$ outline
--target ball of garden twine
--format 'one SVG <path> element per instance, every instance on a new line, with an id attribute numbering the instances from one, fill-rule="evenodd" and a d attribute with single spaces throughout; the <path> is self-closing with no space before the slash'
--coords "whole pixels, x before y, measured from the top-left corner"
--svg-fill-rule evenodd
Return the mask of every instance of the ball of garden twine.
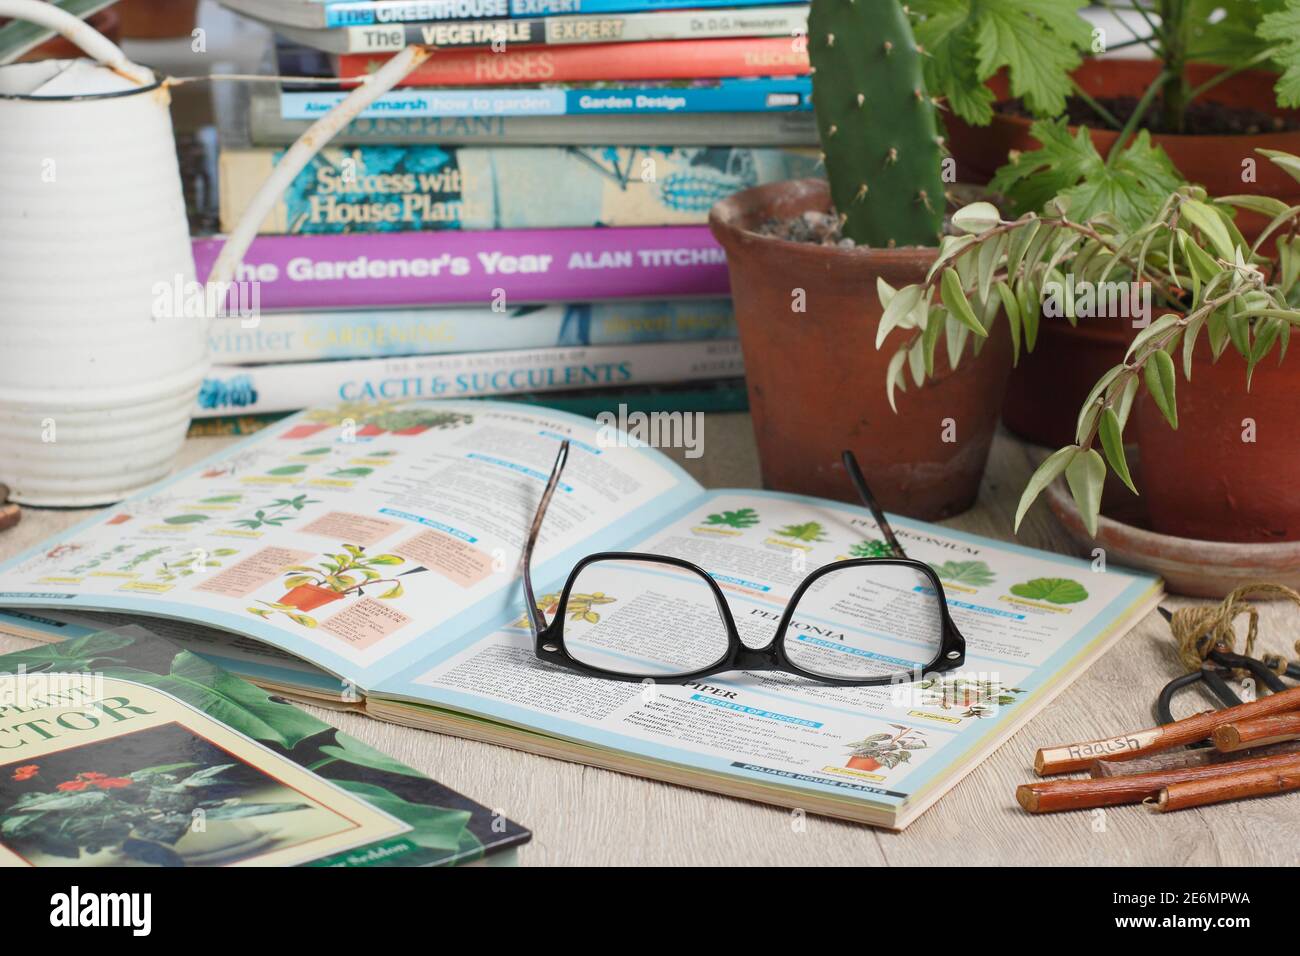
<path id="1" fill-rule="evenodd" d="M 1262 582 L 1237 587 L 1217 605 L 1204 605 L 1182 608 L 1173 612 L 1170 627 L 1178 646 L 1179 656 L 1188 671 L 1197 671 L 1213 650 L 1220 648 L 1236 653 L 1237 634 L 1234 623 L 1238 616 L 1246 614 L 1249 618 L 1243 655 L 1252 657 L 1258 634 L 1258 609 L 1245 598 L 1250 597 L 1266 599 L 1288 599 L 1300 608 L 1300 593 L 1287 586 Z M 1267 661 L 1270 667 L 1285 669 L 1286 662 L 1278 656 Z M 1296 641 L 1296 651 L 1300 654 L 1300 641 Z"/>

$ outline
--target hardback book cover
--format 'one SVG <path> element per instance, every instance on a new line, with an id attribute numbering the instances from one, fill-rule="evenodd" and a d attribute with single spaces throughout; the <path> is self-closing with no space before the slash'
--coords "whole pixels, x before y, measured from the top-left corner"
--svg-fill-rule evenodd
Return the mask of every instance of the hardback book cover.
<path id="1" fill-rule="evenodd" d="M 196 655 L 134 626 L 11 653 L 0 660 L 0 866 L 195 866 L 218 865 L 404 866 L 466 864 L 500 854 L 530 839 L 529 831 Z"/>

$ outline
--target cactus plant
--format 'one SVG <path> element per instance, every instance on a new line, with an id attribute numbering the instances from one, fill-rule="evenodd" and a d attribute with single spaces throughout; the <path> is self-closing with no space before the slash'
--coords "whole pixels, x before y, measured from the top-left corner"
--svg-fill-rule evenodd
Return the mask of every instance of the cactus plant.
<path id="1" fill-rule="evenodd" d="M 942 140 L 939 136 L 935 105 L 926 91 L 922 74 L 922 54 L 913 36 L 907 10 L 895 0 L 813 0 L 808 24 L 808 51 L 813 71 L 813 102 L 833 201 L 840 219 L 842 235 L 861 245 L 879 247 L 938 244 L 943 224 Z"/>

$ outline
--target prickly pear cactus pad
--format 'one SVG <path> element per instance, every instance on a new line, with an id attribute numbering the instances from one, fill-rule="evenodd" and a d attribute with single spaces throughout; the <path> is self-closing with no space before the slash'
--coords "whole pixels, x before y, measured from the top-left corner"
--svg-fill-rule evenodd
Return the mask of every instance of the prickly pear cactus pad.
<path id="1" fill-rule="evenodd" d="M 833 200 L 842 224 L 841 233 L 858 244 L 879 247 L 937 244 L 942 229 L 944 205 L 941 171 L 942 149 L 934 105 L 926 92 L 922 76 L 922 54 L 917 48 L 906 10 L 895 0 L 813 0 L 808 24 L 808 49 L 813 71 L 813 101 Z"/>

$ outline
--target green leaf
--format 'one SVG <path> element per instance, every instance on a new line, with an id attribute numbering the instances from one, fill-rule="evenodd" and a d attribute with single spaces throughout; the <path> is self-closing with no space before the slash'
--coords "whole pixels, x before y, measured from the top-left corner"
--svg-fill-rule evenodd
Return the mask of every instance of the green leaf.
<path id="1" fill-rule="evenodd" d="M 1071 91 L 1070 74 L 1080 65 L 1080 52 L 1090 46 L 1091 26 L 1078 13 L 1085 0 L 915 0 L 907 6 L 921 17 L 915 25 L 916 38 L 927 52 L 925 75 L 928 90 L 946 98 L 951 109 L 970 124 L 983 125 L 991 119 L 992 94 L 983 83 L 1005 67 L 1008 71 L 1012 95 L 1023 99 L 1035 115 L 1056 115 L 1064 112 L 1066 98 Z"/>
<path id="2" fill-rule="evenodd" d="M 1060 197 L 1068 202 L 1072 220 L 1081 221 L 1109 212 L 1121 225 L 1135 229 L 1152 216 L 1183 180 L 1161 147 L 1154 145 L 1144 129 L 1108 164 L 1095 148 L 1087 127 L 1080 127 L 1072 137 L 1065 118 L 1055 120 L 1034 122 L 1030 133 L 1042 144 L 1040 148 L 1020 155 L 998 170 L 989 187 L 1006 195 L 1019 211 L 1042 211 L 1050 200 Z"/>
<path id="3" fill-rule="evenodd" d="M 886 374 L 886 381 L 887 397 L 892 410 L 897 413 L 896 401 L 894 392 L 896 388 L 905 390 L 906 386 L 902 376 L 907 358 L 907 349 L 900 349 L 891 357 Z"/>
<path id="4" fill-rule="evenodd" d="M 1072 445 L 1059 449 L 1042 462 L 1029 480 L 1019 502 L 1013 529 L 1017 531 L 1026 513 L 1041 492 L 1065 471 L 1070 463 L 1080 450 L 1078 446 Z"/>
<path id="5" fill-rule="evenodd" d="M 1014 294 L 1004 281 L 999 280 L 995 287 L 1007 318 L 1013 351 L 1013 364 L 1018 364 L 1020 352 L 1021 334 L 1021 320 L 1019 304 Z"/>
<path id="6" fill-rule="evenodd" d="M 263 691 L 228 673 L 200 657 L 187 651 L 180 651 L 174 659 L 169 674 L 162 675 L 129 669 L 106 669 L 107 676 L 119 676 L 165 691 L 234 729 L 256 739 L 272 741 L 291 749 L 301 740 L 329 727 L 290 704 L 275 702 Z"/>
<path id="7" fill-rule="evenodd" d="M 1014 585 L 1009 589 L 1012 594 L 1023 598 L 1057 604 L 1070 604 L 1082 602 L 1088 598 L 1088 591 L 1076 580 L 1063 578 L 1037 578 L 1023 583 Z"/>
<path id="8" fill-rule="evenodd" d="M 325 745 L 320 748 L 321 752 L 334 759 L 386 773 L 410 777 L 423 778 L 423 774 L 385 754 L 344 733 L 338 732 L 334 745 Z"/>
<path id="9" fill-rule="evenodd" d="M 985 587 L 994 583 L 996 576 L 987 563 L 979 560 L 969 561 L 950 561 L 931 566 L 939 578 L 943 581 L 975 587 Z"/>
<path id="10" fill-rule="evenodd" d="M 390 589 L 379 595 L 380 599 L 395 599 L 404 595 L 404 589 L 400 582 L 396 582 Z"/>
<path id="11" fill-rule="evenodd" d="M 1079 508 L 1083 520 L 1089 535 L 1095 536 L 1106 471 L 1105 461 L 1095 449 L 1088 448 L 1072 458 L 1066 469 L 1066 478 L 1071 494 Z"/>
<path id="12" fill-rule="evenodd" d="M 941 296 L 944 305 L 957 320 L 981 337 L 985 337 L 987 332 L 976 317 L 962 287 L 960 278 L 954 269 L 944 270 L 941 280 Z"/>
<path id="13" fill-rule="evenodd" d="M 993 228 L 1001 223 L 1001 217 L 999 211 L 992 203 L 981 201 L 966 205 L 953 213 L 951 217 L 951 222 L 954 227 L 966 233 L 976 234 L 981 233 Z"/>
<path id="14" fill-rule="evenodd" d="M 910 285 L 896 291 L 890 290 L 884 280 L 878 278 L 878 295 L 881 302 L 886 304 L 878 326 L 876 338 L 876 350 L 881 349 L 889 332 L 896 328 L 904 327 L 906 319 L 921 300 L 922 288 L 918 285 Z"/>
<path id="15" fill-rule="evenodd" d="M 1132 479 L 1126 460 L 1123 442 L 1123 427 L 1113 409 L 1108 407 L 1102 412 L 1098 427 L 1098 433 L 1106 458 L 1114 472 L 1134 494 L 1138 493 Z"/>
<path id="16" fill-rule="evenodd" d="M 1173 360 L 1167 352 L 1159 350 L 1152 353 L 1145 363 L 1144 373 L 1146 386 L 1157 406 L 1168 421 L 1171 427 L 1176 430 L 1178 426 L 1175 390 L 1176 386 L 1176 375 Z"/>
<path id="17" fill-rule="evenodd" d="M 468 828 L 472 815 L 470 811 L 419 804 L 406 800 L 383 787 L 374 784 L 349 780 L 337 780 L 339 786 L 361 797 L 368 803 L 410 825 L 414 828 L 402 836 L 422 847 L 448 853 L 477 855 L 482 853 L 482 844 Z"/>
<path id="18" fill-rule="evenodd" d="M 1272 12 L 1263 17 L 1257 32 L 1259 37 L 1265 40 L 1277 41 L 1272 58 L 1283 70 L 1275 89 L 1279 105 L 1286 107 L 1300 107 L 1300 3 L 1288 0 L 1283 10 Z"/>
<path id="19" fill-rule="evenodd" d="M 165 523 L 171 525 L 185 525 L 204 522 L 208 520 L 210 516 L 199 514 L 185 514 L 162 519 Z"/>
<path id="20" fill-rule="evenodd" d="M 1197 200 L 1187 199 L 1180 205 L 1181 213 L 1201 232 L 1203 237 L 1210 243 L 1219 257 L 1230 261 L 1234 258 L 1236 247 L 1232 240 L 1225 224 L 1216 209 Z"/>
<path id="21" fill-rule="evenodd" d="M 92 670 L 110 663 L 124 663 L 124 658 L 113 656 L 109 653 L 134 644 L 132 637 L 111 631 L 102 631 L 79 637 L 4 654 L 3 673 L 16 673 L 20 666 L 28 672 L 45 671 L 56 671 L 77 673 Z"/>
<path id="22" fill-rule="evenodd" d="M 204 810 L 206 821 L 217 821 L 232 820 L 263 816 L 306 809 L 310 806 L 305 803 L 248 803 L 228 804 Z"/>

